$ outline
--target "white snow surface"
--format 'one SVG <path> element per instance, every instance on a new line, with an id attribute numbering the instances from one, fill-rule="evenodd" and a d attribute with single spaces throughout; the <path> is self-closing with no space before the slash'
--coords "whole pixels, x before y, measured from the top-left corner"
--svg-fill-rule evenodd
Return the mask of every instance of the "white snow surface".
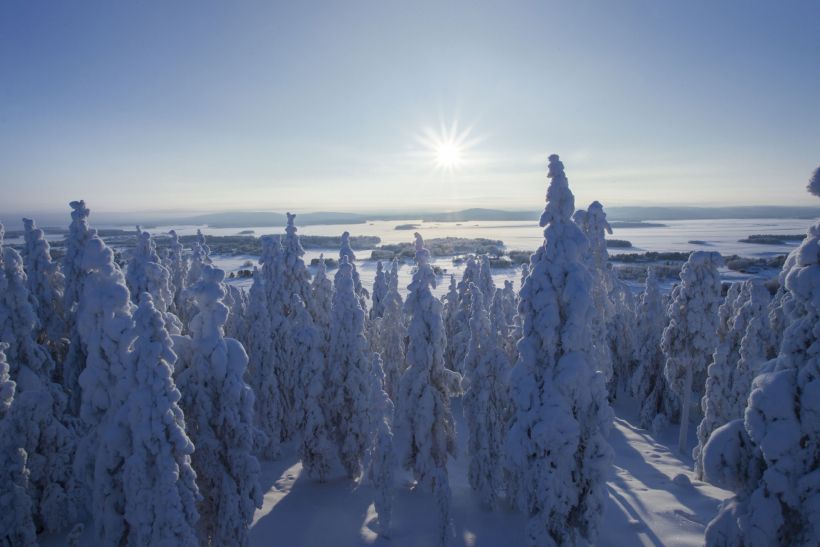
<path id="1" fill-rule="evenodd" d="M 328 482 L 322 484 L 303 475 L 294 444 L 288 444 L 280 460 L 263 463 L 261 481 L 265 492 L 263 506 L 255 513 L 250 533 L 250 546 L 286 545 L 292 547 L 331 545 L 335 547 L 375 546 L 412 547 L 435 544 L 438 535 L 432 494 L 411 491 L 409 475 L 397 471 L 390 539 L 380 538 L 376 534 L 375 489 L 368 483 L 357 486 L 345 477 L 337 463 Z M 662 432 L 659 441 L 637 426 L 637 408 L 627 405 L 616 407 L 617 417 L 609 439 L 614 451 L 613 468 L 607 484 L 608 495 L 597 546 L 702 546 L 705 526 L 716 513 L 720 501 L 730 493 L 694 479 L 691 459 L 681 457 L 673 447 L 676 439 L 675 427 Z M 457 536 L 448 542 L 448 546 L 481 547 L 516 547 L 525 545 L 525 516 L 510 510 L 495 512 L 484 510 L 468 482 L 468 458 L 461 456 L 448 464 L 452 497 L 452 515 Z M 460 454 L 466 454 L 466 432 L 460 402 L 454 402 Z M 45 547 L 62 545 L 57 537 L 41 543 Z M 92 539 L 87 530 L 85 539 Z"/>

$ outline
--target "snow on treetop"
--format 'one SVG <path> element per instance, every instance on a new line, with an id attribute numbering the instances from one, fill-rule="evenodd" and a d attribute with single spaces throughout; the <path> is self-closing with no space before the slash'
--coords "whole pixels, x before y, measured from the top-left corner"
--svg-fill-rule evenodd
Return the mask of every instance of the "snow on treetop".
<path id="1" fill-rule="evenodd" d="M 816 196 L 820 197 L 820 166 L 814 172 L 807 186 L 807 190 L 812 194 Z"/>
<path id="2" fill-rule="evenodd" d="M 564 172 L 564 165 L 560 160 L 558 155 L 554 154 L 549 156 L 548 174 L 547 176 L 551 181 L 548 189 L 546 198 L 547 204 L 540 218 L 540 226 L 545 227 L 551 222 L 569 222 L 575 210 L 574 197 L 572 193 L 569 189 L 567 177 Z"/>
<path id="3" fill-rule="evenodd" d="M 686 269 L 687 264 L 691 267 L 696 267 L 713 264 L 717 267 L 723 265 L 724 263 L 722 256 L 718 252 L 710 251 L 693 251 L 690 256 L 687 263 L 683 264 Z"/>
<path id="4" fill-rule="evenodd" d="M 113 252 L 100 238 L 95 235 L 88 240 L 83 250 L 81 265 L 83 269 L 88 270 L 104 268 L 115 262 Z"/>
<path id="5" fill-rule="evenodd" d="M 71 213 L 72 220 L 76 220 L 79 221 L 87 218 L 90 214 L 90 209 L 87 208 L 84 200 L 80 200 L 78 201 L 71 201 L 69 205 L 73 210 Z"/>
<path id="6" fill-rule="evenodd" d="M 353 251 L 350 244 L 350 235 L 348 231 L 344 231 L 341 236 L 340 253 L 340 259 L 346 256 L 350 259 L 351 262 L 356 260 L 356 256 Z"/>
<path id="7" fill-rule="evenodd" d="M 189 293 L 195 297 L 201 307 L 220 300 L 224 298 L 225 292 L 221 284 L 224 280 L 225 276 L 224 270 L 215 267 L 211 265 L 204 265 L 202 271 L 201 280 L 188 288 Z M 227 307 L 224 312 L 227 314 Z"/>
<path id="8" fill-rule="evenodd" d="M 424 242 L 423 238 L 420 233 L 416 232 L 414 233 L 415 241 L 415 257 L 416 261 L 420 266 L 428 264 L 429 258 L 429 251 L 424 246 Z"/>

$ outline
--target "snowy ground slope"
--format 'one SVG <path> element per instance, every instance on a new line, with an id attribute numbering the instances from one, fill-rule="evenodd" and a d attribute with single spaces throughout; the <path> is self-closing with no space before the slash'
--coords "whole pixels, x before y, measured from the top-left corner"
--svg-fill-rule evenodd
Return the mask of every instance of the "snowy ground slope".
<path id="1" fill-rule="evenodd" d="M 321 485 L 300 477 L 301 467 L 290 454 L 279 462 L 264 464 L 265 499 L 263 508 L 256 513 L 251 533 L 251 542 L 253 546 L 286 545 L 293 547 L 323 545 L 345 546 L 376 545 L 403 547 L 435 545 L 435 511 L 432 496 L 411 491 L 406 481 L 397 487 L 393 513 L 393 533 L 389 541 L 377 538 L 370 528 L 375 517 L 372 505 L 373 492 L 366 484 L 355 490 L 349 481 L 340 478 Z M 681 459 L 665 442 L 661 443 L 623 417 L 618 417 L 609 437 L 615 454 L 612 477 L 609 482 L 609 497 L 598 546 L 669 546 L 702 545 L 705 526 L 716 513 L 718 505 L 729 493 L 692 479 L 691 458 Z M 467 482 L 467 460 L 463 450 L 465 428 L 459 422 L 461 457 L 450 465 L 455 536 L 449 545 L 483 547 L 524 545 L 524 518 L 513 512 L 488 512 L 480 507 Z M 631 408 L 618 408 L 618 415 L 629 417 Z M 669 431 L 668 440 L 673 441 L 674 431 Z"/>

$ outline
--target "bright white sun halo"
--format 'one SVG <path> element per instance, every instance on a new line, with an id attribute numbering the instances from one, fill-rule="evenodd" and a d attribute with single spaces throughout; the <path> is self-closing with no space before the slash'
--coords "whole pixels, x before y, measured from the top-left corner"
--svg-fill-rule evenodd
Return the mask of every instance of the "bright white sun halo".
<path id="1" fill-rule="evenodd" d="M 420 136 L 419 141 L 426 151 L 426 155 L 431 159 L 435 168 L 442 171 L 451 172 L 464 167 L 471 147 L 477 143 L 476 139 L 471 137 L 471 128 L 460 130 L 455 121 L 449 128 L 442 123 L 438 129 L 429 128 Z"/>
<path id="2" fill-rule="evenodd" d="M 436 154 L 436 162 L 439 167 L 446 169 L 454 169 L 461 165 L 462 157 L 462 151 L 459 145 L 454 142 L 441 142 L 437 144 L 435 152 Z"/>

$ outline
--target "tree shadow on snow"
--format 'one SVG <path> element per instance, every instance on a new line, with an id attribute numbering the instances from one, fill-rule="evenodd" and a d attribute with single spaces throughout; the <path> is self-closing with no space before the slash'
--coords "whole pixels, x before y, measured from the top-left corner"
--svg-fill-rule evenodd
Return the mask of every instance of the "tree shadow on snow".
<path id="1" fill-rule="evenodd" d="M 663 490 L 674 496 L 681 505 L 690 511 L 690 514 L 679 514 L 703 526 L 711 519 L 719 502 L 702 493 L 696 486 L 689 481 L 689 477 L 679 483 L 671 478 L 657 467 L 629 441 L 624 432 L 616 427 L 612 429 L 609 438 L 610 445 L 616 454 L 616 467 L 621 466 L 635 480 L 649 490 Z M 630 514 L 636 508 L 644 513 L 651 513 L 659 509 L 645 506 L 634 492 L 634 486 L 627 484 L 616 471 L 610 479 L 610 493 L 618 505 L 631 509 Z M 678 460 L 677 468 L 689 468 L 690 464 L 686 459 L 675 453 L 667 446 L 656 441 L 646 432 L 621 419 L 619 425 L 642 439 L 652 451 L 666 459 Z M 613 485 L 622 492 L 613 491 Z M 625 495 L 632 499 L 627 502 Z"/>
<path id="2" fill-rule="evenodd" d="M 256 521 L 250 532 L 251 543 L 255 545 L 286 545 L 291 547 L 321 545 L 331 545 L 338 547 L 366 544 L 361 531 L 373 494 L 365 491 L 346 478 L 335 478 L 323 483 L 319 483 L 300 474 L 291 485 L 290 490 Z M 282 481 L 293 480 L 283 476 Z"/>

